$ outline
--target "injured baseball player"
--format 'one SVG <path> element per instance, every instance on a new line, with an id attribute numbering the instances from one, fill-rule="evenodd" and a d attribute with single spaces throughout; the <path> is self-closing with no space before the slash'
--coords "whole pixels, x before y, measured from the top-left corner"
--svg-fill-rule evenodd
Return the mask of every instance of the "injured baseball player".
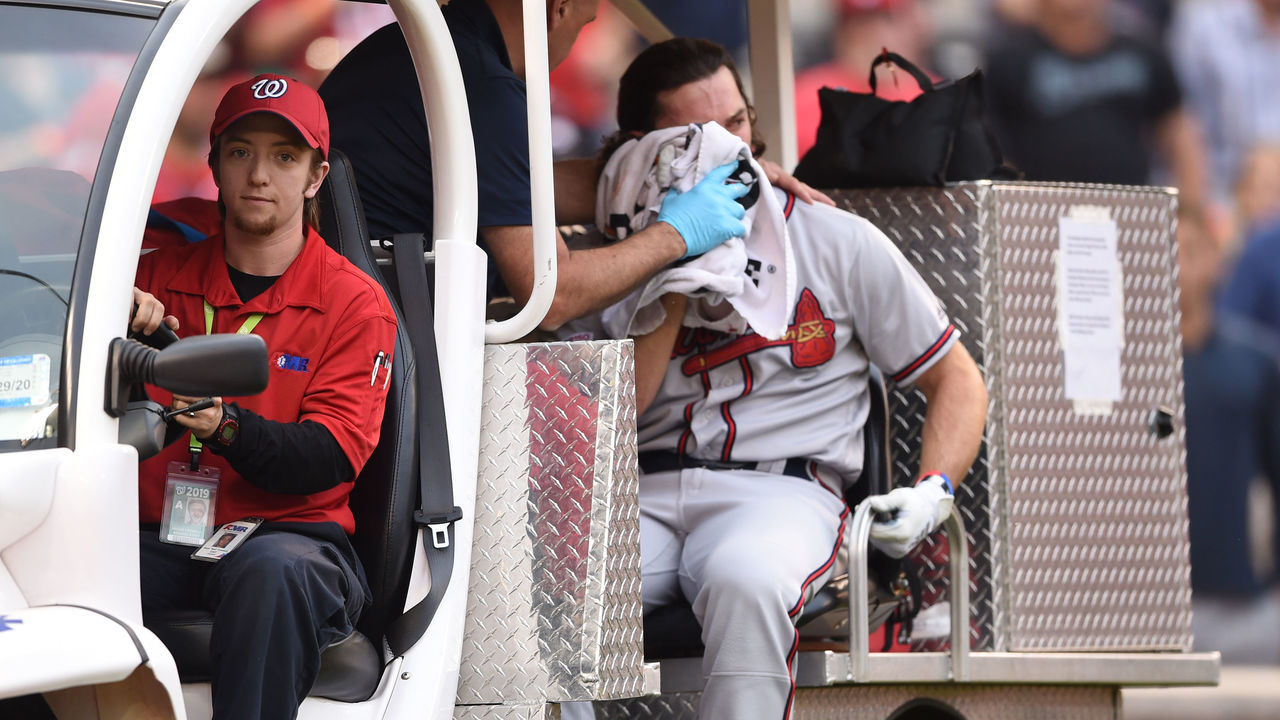
<path id="1" fill-rule="evenodd" d="M 860 478 L 869 362 L 899 385 L 916 385 L 928 399 L 917 483 L 874 499 L 872 508 L 893 518 L 873 525 L 872 543 L 899 558 L 938 528 L 952 503 L 954 489 L 976 457 L 985 421 L 986 393 L 982 377 L 934 295 L 897 249 L 870 222 L 830 206 L 805 204 L 770 186 L 750 157 L 753 113 L 729 53 L 707 40 L 675 39 L 652 46 L 638 56 L 622 78 L 618 102 L 619 135 L 610 142 L 599 188 L 597 220 L 607 235 L 621 236 L 660 219 L 662 203 L 736 155 L 741 162 L 729 181 L 755 185 L 743 198 L 747 237 L 663 272 L 597 320 L 598 333 L 635 336 L 644 610 L 688 601 L 701 624 L 705 650 L 700 718 L 788 718 L 794 689 L 792 662 L 799 639 L 794 620 L 810 596 L 832 576 L 848 515 L 841 492 Z"/>

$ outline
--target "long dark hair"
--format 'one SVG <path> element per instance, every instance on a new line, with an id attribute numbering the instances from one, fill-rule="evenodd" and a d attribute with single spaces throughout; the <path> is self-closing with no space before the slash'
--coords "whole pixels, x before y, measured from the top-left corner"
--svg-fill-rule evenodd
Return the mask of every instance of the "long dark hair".
<path id="1" fill-rule="evenodd" d="M 758 156 L 764 152 L 765 144 L 756 127 L 756 113 L 748 98 L 732 57 L 724 47 L 708 40 L 692 38 L 675 38 L 652 45 L 639 54 L 620 79 L 617 107 L 618 131 L 606 139 L 599 156 L 601 167 L 618 147 L 628 140 L 656 129 L 657 119 L 662 109 L 658 99 L 659 94 L 711 76 L 724 66 L 729 69 L 740 93 L 747 102 L 748 117 L 752 127 L 752 152 Z"/>

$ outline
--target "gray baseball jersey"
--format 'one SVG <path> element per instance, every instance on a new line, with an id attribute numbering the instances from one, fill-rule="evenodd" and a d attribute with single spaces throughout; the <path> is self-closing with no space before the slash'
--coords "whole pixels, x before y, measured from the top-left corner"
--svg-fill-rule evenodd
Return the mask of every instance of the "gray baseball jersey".
<path id="1" fill-rule="evenodd" d="M 639 451 L 663 450 L 716 461 L 775 461 L 798 458 L 814 461 L 810 472 L 827 485 L 854 483 L 862 467 L 862 428 L 869 410 L 866 388 L 869 360 L 897 383 L 911 383 L 949 350 L 959 335 L 932 292 L 888 238 L 868 221 L 830 206 L 805 204 L 776 189 L 781 194 L 797 272 L 797 296 L 790 326 L 781 341 L 769 341 L 756 334 L 731 335 L 700 329 L 682 328 L 657 398 L 640 420 Z"/>

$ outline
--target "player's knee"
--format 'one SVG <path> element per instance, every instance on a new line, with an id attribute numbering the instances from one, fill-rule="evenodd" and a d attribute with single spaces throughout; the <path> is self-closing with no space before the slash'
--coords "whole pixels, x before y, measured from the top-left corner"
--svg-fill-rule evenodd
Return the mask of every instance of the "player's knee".
<path id="1" fill-rule="evenodd" d="M 732 563 L 714 565 L 715 569 L 708 572 L 702 584 L 707 592 L 730 599 L 738 598 L 756 603 L 772 601 L 776 604 L 784 604 L 788 583 L 784 571 L 768 563 L 741 561 Z M 793 587 L 790 594 L 796 593 Z"/>

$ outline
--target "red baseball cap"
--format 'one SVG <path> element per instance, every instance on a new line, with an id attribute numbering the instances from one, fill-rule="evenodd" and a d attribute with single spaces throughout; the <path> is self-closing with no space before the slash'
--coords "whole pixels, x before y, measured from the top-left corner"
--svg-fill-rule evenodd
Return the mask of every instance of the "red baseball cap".
<path id="1" fill-rule="evenodd" d="M 232 87 L 227 91 L 216 110 L 210 132 L 210 143 L 233 123 L 246 115 L 257 112 L 269 112 L 283 117 L 298 130 L 310 147 L 318 149 L 327 160 L 330 138 L 328 117 L 323 102 L 315 90 L 300 81 L 277 74 L 263 74 Z"/>

